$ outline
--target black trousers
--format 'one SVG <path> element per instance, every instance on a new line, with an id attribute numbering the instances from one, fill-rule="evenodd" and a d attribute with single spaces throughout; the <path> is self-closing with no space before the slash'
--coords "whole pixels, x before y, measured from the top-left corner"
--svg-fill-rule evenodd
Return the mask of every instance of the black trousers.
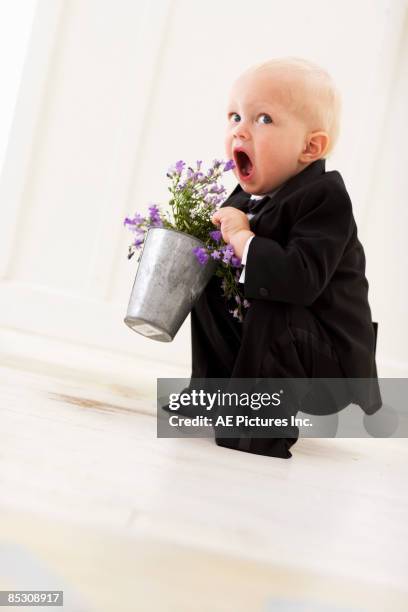
<path id="1" fill-rule="evenodd" d="M 284 340 L 271 338 L 264 356 L 259 374 L 260 378 L 340 378 L 344 377 L 336 352 L 326 331 L 311 310 L 303 306 L 286 304 L 288 335 L 281 336 Z M 236 356 L 239 349 L 242 330 L 242 323 L 233 318 L 221 294 L 218 278 L 213 277 L 191 313 L 192 351 L 192 377 L 201 378 L 228 378 L 231 374 Z M 216 432 L 215 441 L 217 445 L 241 451 L 281 458 L 291 458 L 292 454 L 289 449 L 295 444 L 299 436 L 299 429 L 293 425 L 286 437 L 279 437 L 278 431 L 274 432 L 267 438 L 244 436 L 226 438 Z M 332 398 L 326 390 L 320 388 L 320 393 L 326 393 L 323 403 L 321 395 L 318 402 L 320 413 L 330 413 L 337 412 L 349 403 L 347 396 L 341 398 L 339 407 L 339 397 Z M 306 403 L 301 409 L 314 413 L 313 394 L 308 396 Z M 294 400 L 291 409 L 286 408 L 285 416 L 296 415 L 300 407 Z M 322 405 L 326 406 L 326 412 L 321 410 Z"/>

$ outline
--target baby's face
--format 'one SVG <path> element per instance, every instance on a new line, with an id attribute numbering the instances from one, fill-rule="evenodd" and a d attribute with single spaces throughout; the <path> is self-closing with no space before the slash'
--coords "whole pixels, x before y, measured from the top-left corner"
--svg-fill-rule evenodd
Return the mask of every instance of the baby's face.
<path id="1" fill-rule="evenodd" d="M 304 168 L 305 164 L 300 162 L 299 158 L 306 144 L 307 129 L 305 122 L 291 112 L 287 103 L 287 85 L 276 76 L 263 71 L 242 76 L 233 84 L 227 109 L 227 126 L 225 140 L 225 151 L 228 159 L 233 159 L 236 165 L 234 173 L 244 191 L 255 194 L 265 193 L 279 186 Z M 240 148 L 246 153 L 239 153 Z"/>

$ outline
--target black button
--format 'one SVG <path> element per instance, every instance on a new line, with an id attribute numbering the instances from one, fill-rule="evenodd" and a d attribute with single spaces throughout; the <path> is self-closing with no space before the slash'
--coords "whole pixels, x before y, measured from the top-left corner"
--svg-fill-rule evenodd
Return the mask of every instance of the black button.
<path id="1" fill-rule="evenodd" d="M 265 297 L 269 295 L 269 293 L 268 289 L 264 288 L 260 288 L 260 290 L 259 291 L 261 296 Z"/>

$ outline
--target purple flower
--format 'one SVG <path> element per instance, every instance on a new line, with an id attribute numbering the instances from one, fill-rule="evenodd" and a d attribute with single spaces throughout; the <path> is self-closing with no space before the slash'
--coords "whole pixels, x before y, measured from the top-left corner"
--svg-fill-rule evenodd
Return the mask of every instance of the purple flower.
<path id="1" fill-rule="evenodd" d="M 213 230 L 215 231 L 210 231 L 209 234 L 214 241 L 219 242 L 221 239 L 222 235 L 221 231 L 217 230 Z"/>
<path id="2" fill-rule="evenodd" d="M 227 246 L 223 248 L 223 262 L 227 264 L 230 263 L 231 258 L 234 256 L 234 251 L 232 246 L 231 245 L 227 245 Z"/>
<path id="3" fill-rule="evenodd" d="M 181 174 L 185 165 L 186 165 L 184 161 L 183 160 L 179 160 L 175 165 L 176 172 L 179 174 Z"/>
<path id="4" fill-rule="evenodd" d="M 145 218 L 141 215 L 138 213 L 136 213 L 134 217 L 135 222 L 139 225 L 145 222 Z"/>
<path id="5" fill-rule="evenodd" d="M 126 217 L 124 221 L 124 225 L 136 225 L 136 221 L 135 220 L 128 217 Z"/>
<path id="6" fill-rule="evenodd" d="M 225 163 L 224 168 L 224 172 L 228 171 L 234 168 L 236 165 L 233 159 L 230 160 Z"/>
<path id="7" fill-rule="evenodd" d="M 209 256 L 205 248 L 203 247 L 196 247 L 192 250 L 195 255 L 199 263 L 202 265 L 206 264 L 209 258 Z"/>
<path id="8" fill-rule="evenodd" d="M 225 188 L 221 185 L 214 184 L 210 189 L 210 193 L 220 194 L 224 192 L 225 190 Z"/>
<path id="9" fill-rule="evenodd" d="M 151 205 L 150 205 L 148 209 L 151 217 L 153 215 L 159 214 L 159 210 L 157 205 L 153 204 Z"/>
<path id="10" fill-rule="evenodd" d="M 216 196 L 214 196 L 206 195 L 204 199 L 205 203 L 210 205 L 215 206 L 217 202 L 217 200 Z"/>
<path id="11" fill-rule="evenodd" d="M 146 221 L 144 217 L 138 213 L 135 213 L 134 217 L 132 218 L 126 217 L 124 221 L 124 225 L 126 226 L 127 225 L 131 231 L 136 231 L 136 226 L 138 226 L 142 224 Z"/>
<path id="12" fill-rule="evenodd" d="M 217 206 L 223 202 L 225 198 L 221 195 L 214 195 L 212 196 L 207 196 L 205 199 L 205 201 L 213 206 Z"/>
<path id="13" fill-rule="evenodd" d="M 217 259 L 217 260 L 221 258 L 221 254 L 220 251 L 214 250 L 211 252 L 211 256 L 213 259 Z"/>
<path id="14" fill-rule="evenodd" d="M 140 247 L 143 244 L 144 240 L 144 238 L 138 238 L 134 241 L 133 245 L 136 247 Z"/>
<path id="15" fill-rule="evenodd" d="M 166 175 L 170 178 L 172 178 L 175 174 L 180 176 L 182 172 L 185 165 L 185 162 L 182 160 L 180 160 L 168 168 Z"/>
<path id="16" fill-rule="evenodd" d="M 160 216 L 160 212 L 157 206 L 155 205 L 150 205 L 148 211 L 149 209 L 149 217 L 152 224 L 156 226 L 162 226 L 163 224 L 162 220 Z"/>
<path id="17" fill-rule="evenodd" d="M 241 260 L 237 257 L 235 255 L 231 257 L 231 265 L 234 267 L 239 267 L 241 264 Z"/>

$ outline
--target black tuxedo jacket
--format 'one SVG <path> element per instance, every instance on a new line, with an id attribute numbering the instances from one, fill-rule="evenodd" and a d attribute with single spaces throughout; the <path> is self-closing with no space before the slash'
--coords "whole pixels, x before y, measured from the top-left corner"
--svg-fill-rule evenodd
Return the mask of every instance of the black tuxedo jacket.
<path id="1" fill-rule="evenodd" d="M 353 389 L 352 402 L 358 404 L 369 415 L 382 406 L 378 384 L 375 357 L 377 326 L 372 320 L 368 297 L 368 282 L 365 275 L 365 254 L 358 237 L 351 201 L 340 173 L 336 171 L 325 172 L 325 160 L 317 160 L 286 182 L 273 197 L 266 196 L 259 211 L 250 220 L 250 228 L 255 233 L 248 250 L 245 272 L 244 295 L 251 303 L 242 322 L 235 325 L 241 326 L 241 335 L 230 374 L 233 378 L 259 377 L 263 359 L 272 340 L 291 343 L 292 337 L 288 329 L 288 310 L 294 305 L 310 310 L 328 334 L 337 354 L 344 377 L 370 379 L 367 384 L 359 384 Z M 218 325 L 219 343 L 215 350 L 223 351 L 233 339 L 230 332 L 221 330 L 227 324 L 210 319 L 208 302 L 204 294 L 191 314 L 193 374 L 206 376 L 211 370 L 202 361 L 209 358 L 199 345 L 206 330 Z M 232 206 L 245 211 L 250 197 L 239 184 L 221 206 Z M 295 368 L 289 374 L 293 378 L 305 376 Z M 225 376 L 213 372 L 213 376 Z"/>

